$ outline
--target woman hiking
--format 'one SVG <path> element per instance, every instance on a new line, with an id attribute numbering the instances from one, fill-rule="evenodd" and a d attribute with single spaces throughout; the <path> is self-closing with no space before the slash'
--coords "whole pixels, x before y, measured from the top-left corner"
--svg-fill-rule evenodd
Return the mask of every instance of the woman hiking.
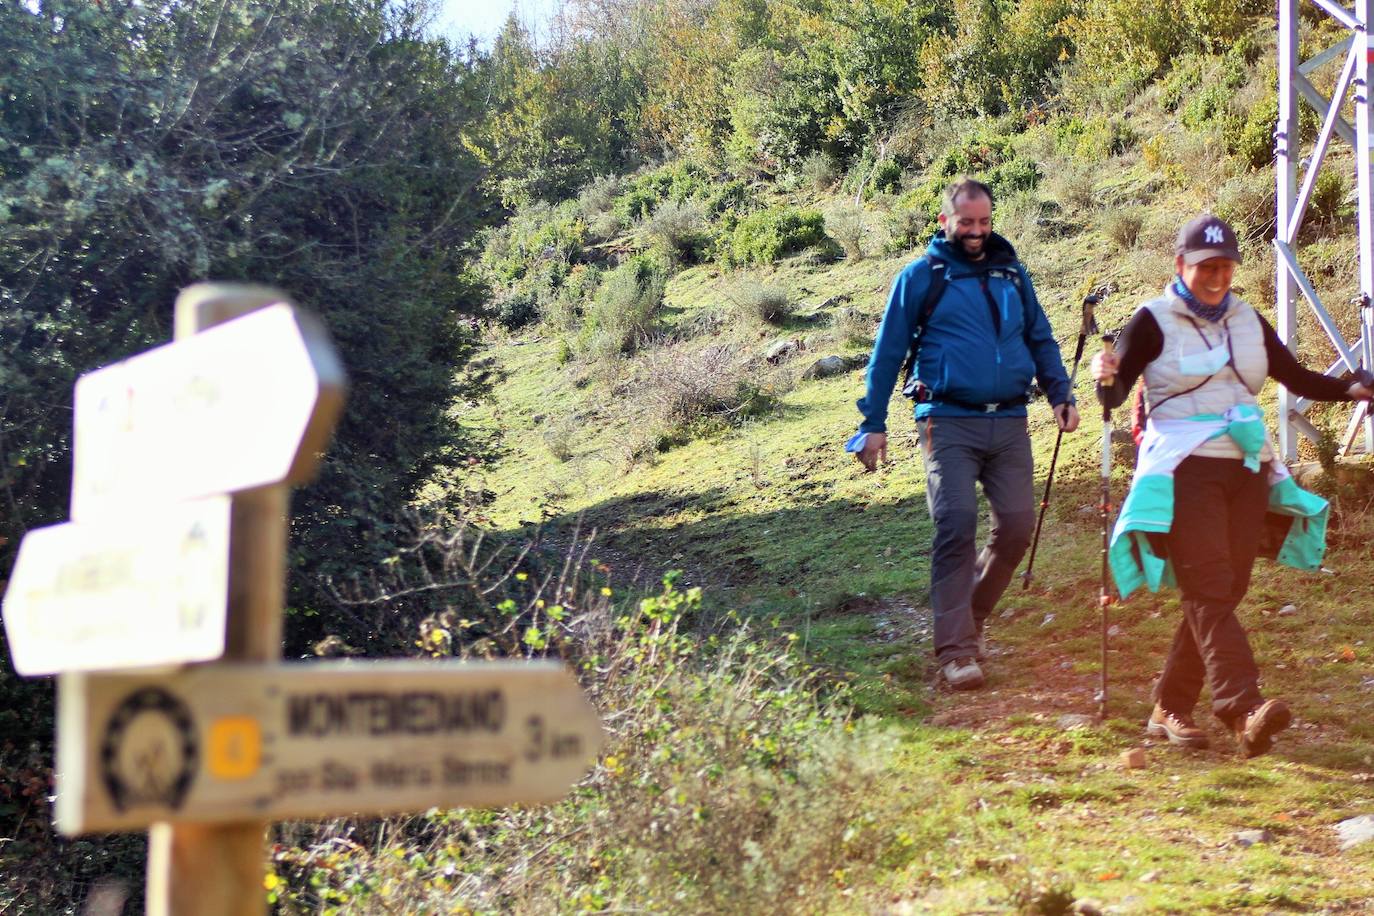
<path id="1" fill-rule="evenodd" d="M 1277 560 L 1304 568 L 1318 567 L 1324 549 L 1326 502 L 1298 488 L 1270 445 L 1256 397 L 1266 378 L 1273 378 L 1298 395 L 1322 401 L 1370 399 L 1374 392 L 1368 387 L 1304 369 L 1257 310 L 1230 292 L 1235 269 L 1242 259 L 1232 227 L 1206 213 L 1184 224 L 1176 239 L 1175 275 L 1162 294 L 1142 304 L 1119 336 L 1114 352 L 1099 353 L 1091 363 L 1099 400 L 1109 409 L 1120 405 L 1142 374 L 1148 413 L 1133 483 L 1114 530 L 1108 558 L 1122 598 L 1143 583 L 1152 590 L 1176 580 L 1181 592 L 1182 617 L 1157 684 L 1147 733 L 1185 747 L 1207 747 L 1208 736 L 1191 716 L 1205 681 L 1211 692 L 1213 714 L 1234 734 L 1242 758 L 1264 754 L 1293 717 L 1284 700 L 1260 696 L 1258 671 L 1246 633 L 1235 612 L 1247 589 L 1256 555 L 1277 545 Z"/>

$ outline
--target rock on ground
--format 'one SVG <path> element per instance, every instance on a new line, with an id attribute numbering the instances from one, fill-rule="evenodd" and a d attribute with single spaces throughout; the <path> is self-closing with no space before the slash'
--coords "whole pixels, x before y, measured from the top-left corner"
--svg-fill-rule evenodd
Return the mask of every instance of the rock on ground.
<path id="1" fill-rule="evenodd" d="M 1344 851 L 1374 838 L 1374 815 L 1362 815 L 1341 822 L 1335 826 L 1341 840 L 1341 849 Z"/>

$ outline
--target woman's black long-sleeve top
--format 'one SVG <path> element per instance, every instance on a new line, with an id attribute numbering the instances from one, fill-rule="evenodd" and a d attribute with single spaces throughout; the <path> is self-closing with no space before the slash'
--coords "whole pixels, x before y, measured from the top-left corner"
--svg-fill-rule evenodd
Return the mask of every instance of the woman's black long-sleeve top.
<path id="1" fill-rule="evenodd" d="M 1112 385 L 1104 387 L 1099 383 L 1096 388 L 1098 400 L 1106 407 L 1113 408 L 1124 402 L 1146 365 L 1161 355 L 1163 347 L 1163 332 L 1150 309 L 1140 308 L 1117 337 L 1115 348 L 1119 358 L 1118 370 Z M 1261 323 L 1268 364 L 1268 375 L 1300 396 L 1322 401 L 1349 401 L 1348 388 L 1351 383 L 1304 368 L 1282 342 L 1273 328 L 1264 317 L 1256 312 Z"/>

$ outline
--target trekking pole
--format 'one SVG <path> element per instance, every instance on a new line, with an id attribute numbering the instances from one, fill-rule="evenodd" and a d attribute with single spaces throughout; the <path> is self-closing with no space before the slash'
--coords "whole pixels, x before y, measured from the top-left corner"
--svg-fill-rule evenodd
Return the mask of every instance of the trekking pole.
<path id="1" fill-rule="evenodd" d="M 1107 715 L 1108 680 L 1108 646 L 1109 608 L 1112 602 L 1109 577 L 1110 512 L 1110 480 L 1112 452 L 1112 425 L 1111 408 L 1103 404 L 1103 419 L 1100 510 L 1102 531 L 1101 562 L 1101 577 L 1099 602 L 1101 610 L 1101 682 L 1097 698 L 1099 705 L 1099 719 L 1105 722 Z M 1114 339 L 1109 335 L 1103 335 L 1102 340 L 1104 353 L 1110 354 L 1114 353 Z M 1109 387 L 1115 379 L 1110 376 L 1101 381 L 1102 387 Z"/>
<path id="2" fill-rule="evenodd" d="M 1029 588 L 1032 578 L 1035 559 L 1044 519 L 1049 503 L 1055 470 L 1064 432 L 1061 426 L 1057 433 L 1044 491 L 1035 528 L 1026 568 L 1022 575 L 1023 589 Z M 1082 315 L 1070 377 L 1070 391 L 1072 392 L 1076 383 L 1076 378 L 1088 334 L 1097 334 L 1098 330 L 1094 314 L 1094 306 L 1102 300 L 1100 295 L 1093 293 L 1085 297 L 1082 304 Z"/>

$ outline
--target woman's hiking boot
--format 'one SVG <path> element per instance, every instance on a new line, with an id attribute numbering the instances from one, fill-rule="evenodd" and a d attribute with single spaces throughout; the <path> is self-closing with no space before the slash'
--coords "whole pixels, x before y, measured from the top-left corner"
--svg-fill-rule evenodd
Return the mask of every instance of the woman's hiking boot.
<path id="1" fill-rule="evenodd" d="M 1292 715 L 1288 706 L 1282 699 L 1270 699 L 1246 714 L 1236 718 L 1233 723 L 1240 754 L 1243 758 L 1250 758 L 1264 754 L 1272 748 L 1274 735 L 1291 725 Z"/>
<path id="2" fill-rule="evenodd" d="M 941 668 L 941 673 L 951 688 L 957 690 L 968 690 L 980 688 L 984 683 L 984 674 L 975 660 L 969 657 L 962 657 L 944 664 Z"/>
<path id="3" fill-rule="evenodd" d="M 1209 739 L 1203 729 L 1199 728 L 1191 716 L 1175 713 L 1165 709 L 1157 703 L 1146 725 L 1146 731 L 1149 736 L 1166 738 L 1172 744 L 1193 748 L 1207 748 Z"/>

